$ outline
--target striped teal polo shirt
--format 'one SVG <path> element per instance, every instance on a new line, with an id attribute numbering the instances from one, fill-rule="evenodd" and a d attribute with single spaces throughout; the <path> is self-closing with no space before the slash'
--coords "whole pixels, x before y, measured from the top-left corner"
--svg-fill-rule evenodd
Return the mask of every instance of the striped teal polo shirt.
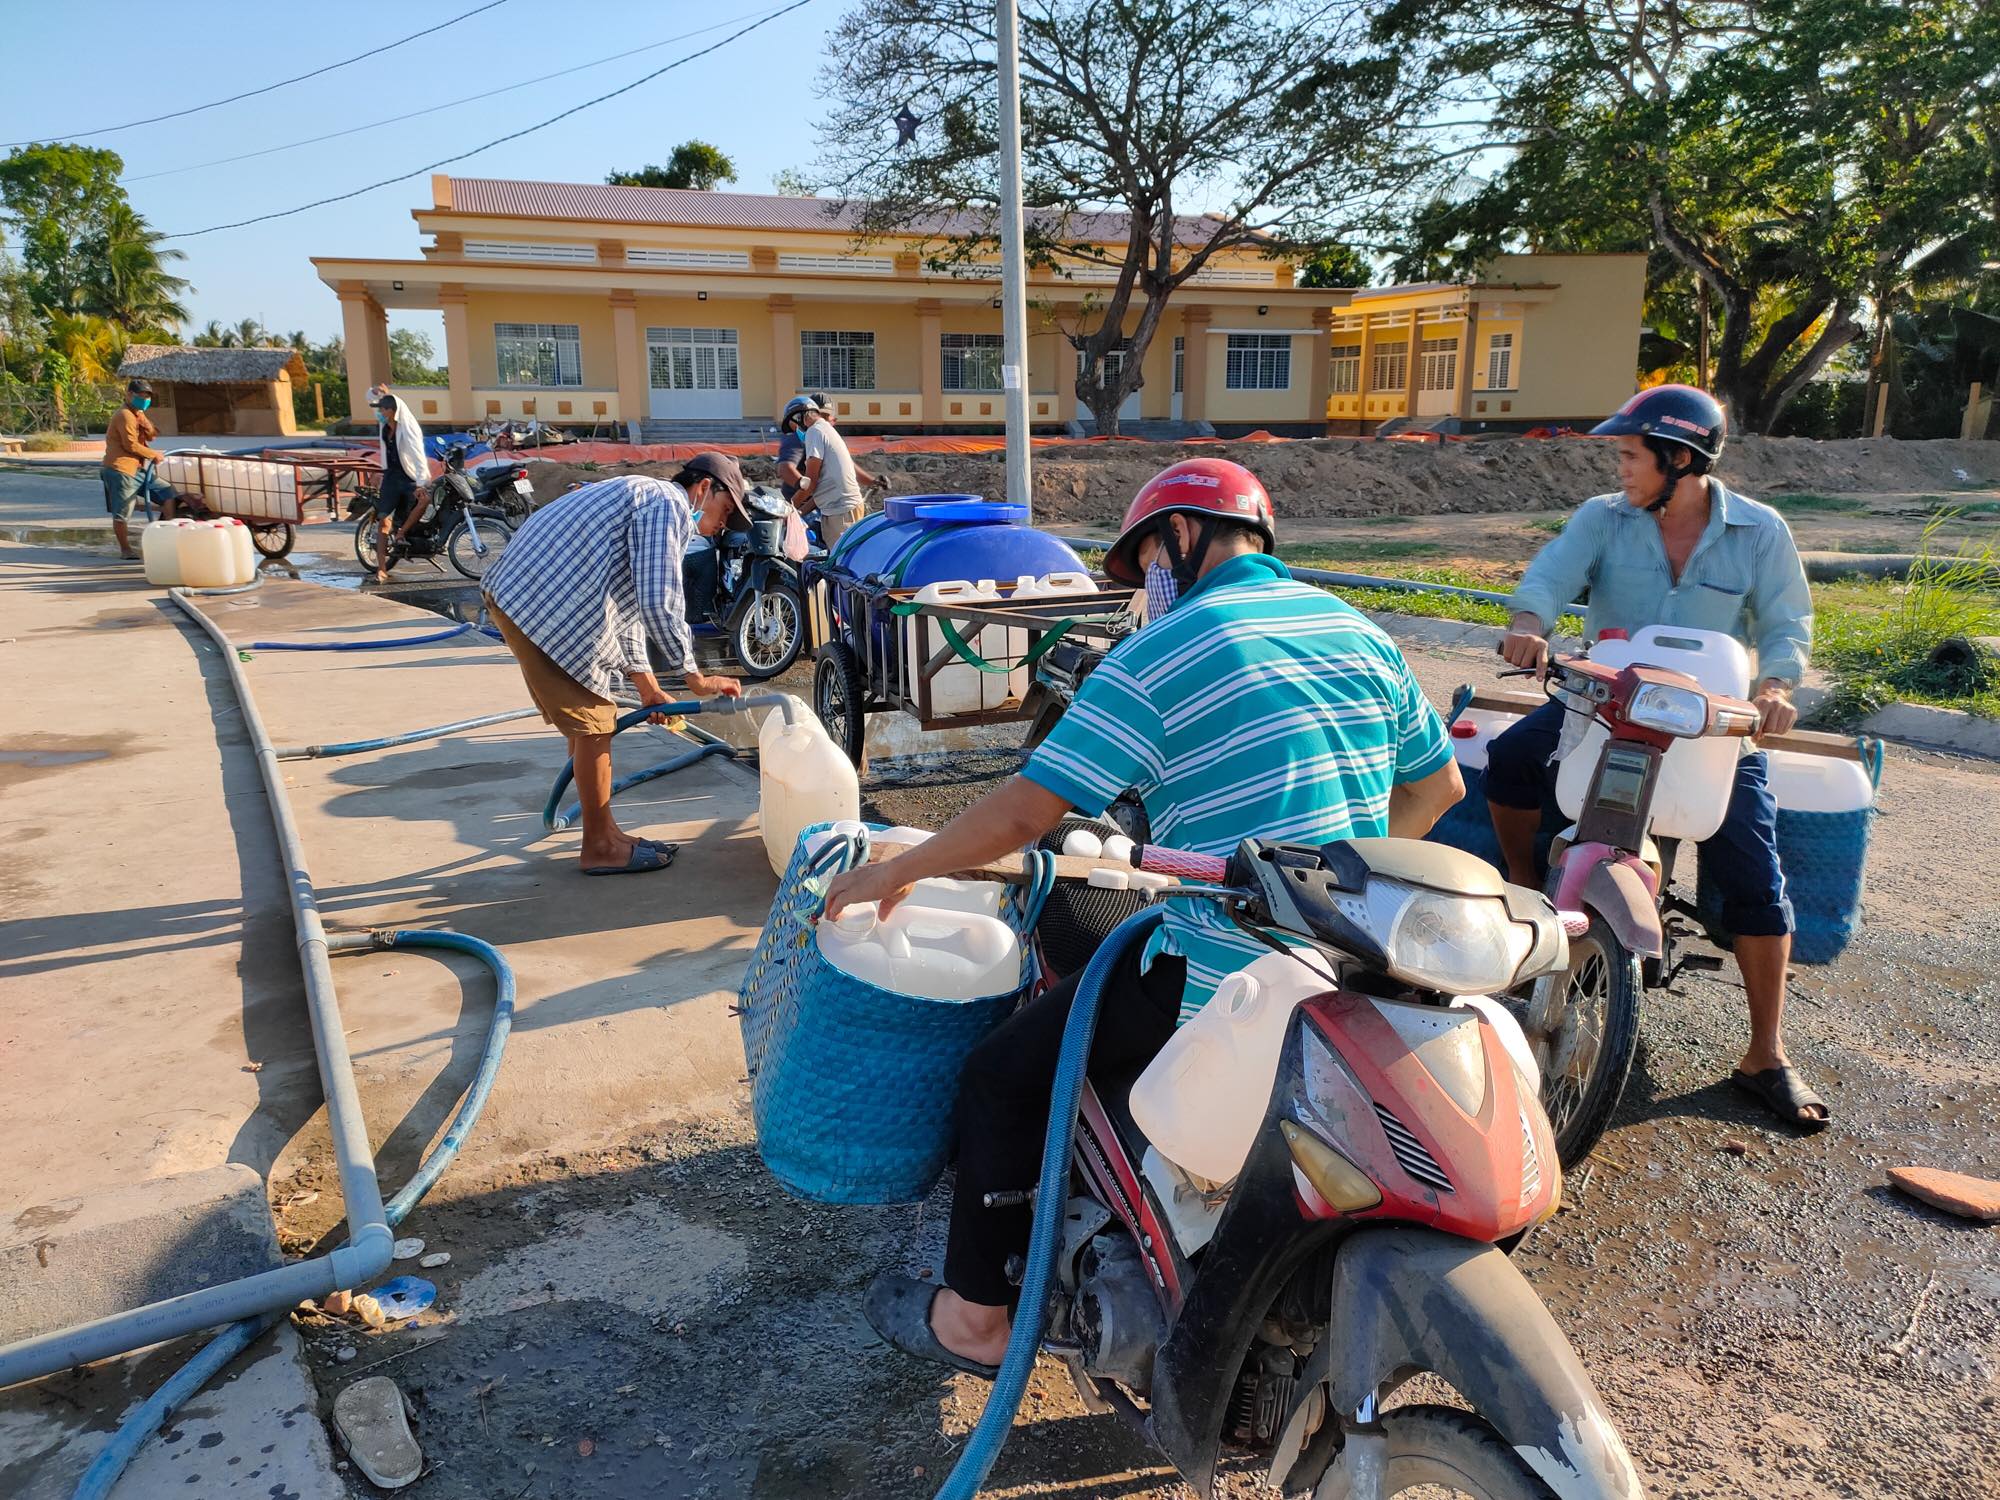
<path id="1" fill-rule="evenodd" d="M 1309 843 L 1386 834 L 1390 789 L 1439 771 L 1452 758 L 1446 731 L 1397 648 L 1378 627 L 1333 595 L 1295 580 L 1277 559 L 1255 553 L 1230 559 L 1205 574 L 1166 617 L 1120 643 L 1086 680 L 1075 701 L 1023 768 L 1025 777 L 1092 816 L 1130 786 L 1145 804 L 1155 843 L 1213 855 L 1228 855 L 1246 837 Z M 1222 979 L 1268 950 L 1234 928 L 1212 902 L 1171 902 L 1155 949 L 1185 956 L 1188 976 L 1179 1019 L 1184 1023 L 1206 1002 Z"/>

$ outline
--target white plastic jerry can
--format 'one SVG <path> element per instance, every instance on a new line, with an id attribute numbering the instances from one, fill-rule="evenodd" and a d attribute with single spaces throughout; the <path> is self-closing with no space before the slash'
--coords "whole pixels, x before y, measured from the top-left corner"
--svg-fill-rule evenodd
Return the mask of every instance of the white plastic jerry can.
<path id="1" fill-rule="evenodd" d="M 930 702 L 933 715 L 974 712 L 997 704 L 1005 698 L 1008 674 L 982 672 L 971 664 L 957 659 L 954 652 L 953 659 L 930 678 Z M 941 622 L 932 617 L 912 616 L 905 621 L 901 668 L 905 695 L 913 702 L 918 700 L 918 683 L 929 657 L 940 649 L 948 649 L 940 628 Z M 938 581 L 919 588 L 913 599 L 918 603 L 980 603 L 997 601 L 1001 595 L 991 581 Z M 957 625 L 958 633 L 973 651 L 994 664 L 995 656 L 1004 656 L 1007 630 L 993 626 L 980 630 Z M 988 680 L 1001 685 L 988 703 Z"/>
<path id="2" fill-rule="evenodd" d="M 235 555 L 226 522 L 209 521 L 193 523 L 177 531 L 179 571 L 184 585 L 195 588 L 229 587 L 237 581 Z"/>
<path id="3" fill-rule="evenodd" d="M 1454 758 L 1462 769 L 1484 771 L 1487 766 L 1491 741 L 1518 722 L 1521 716 L 1508 712 L 1467 707 L 1453 719 L 1449 731 Z"/>
<path id="4" fill-rule="evenodd" d="M 799 699 L 790 700 L 795 723 L 787 724 L 784 710 L 773 708 L 766 717 L 759 733 L 760 826 L 772 871 L 782 878 L 802 830 L 821 822 L 859 819 L 858 777 L 854 766 L 833 742 L 812 712 Z"/>
<path id="5" fill-rule="evenodd" d="M 1767 752 L 1769 784 L 1776 804 L 1781 810 L 1800 812 L 1842 813 L 1861 810 L 1874 804 L 1875 788 L 1865 768 L 1856 760 L 1775 749 Z"/>
<path id="6" fill-rule="evenodd" d="M 1655 838 L 1708 839 L 1722 825 L 1733 789 L 1740 742 L 1732 737 L 1677 738 L 1664 754 L 1654 796 L 1651 831 Z M 1590 650 L 1591 661 L 1618 668 L 1639 663 L 1686 673 L 1710 693 L 1741 698 L 1749 694 L 1750 658 L 1741 643 L 1723 632 L 1651 625 L 1629 640 L 1601 639 Z M 1567 818 L 1579 817 L 1609 732 L 1592 717 L 1571 748 L 1563 749 L 1558 771 L 1557 800 Z"/>
<path id="7" fill-rule="evenodd" d="M 251 536 L 250 528 L 239 520 L 226 518 L 217 523 L 226 529 L 230 538 L 235 575 L 232 581 L 237 584 L 249 583 L 256 575 L 257 557 Z"/>
<path id="8" fill-rule="evenodd" d="M 143 569 L 148 583 L 160 587 L 179 587 L 184 581 L 179 561 L 180 532 L 195 524 L 185 519 L 150 522 L 141 532 L 140 545 Z"/>
<path id="9" fill-rule="evenodd" d="M 921 906 L 910 898 L 882 918 L 873 902 L 849 906 L 837 920 L 816 923 L 815 938 L 824 957 L 841 971 L 892 992 L 941 1000 L 973 1000 L 1006 993 L 1019 987 L 1022 955 L 1018 935 L 1002 920 L 982 913 Z"/>
<path id="10" fill-rule="evenodd" d="M 1132 1087 L 1128 1102 L 1135 1120 L 1161 1154 L 1188 1172 L 1217 1183 L 1228 1183 L 1239 1174 L 1266 1110 L 1290 1016 L 1299 1003 L 1335 988 L 1335 980 L 1318 955 L 1271 953 L 1225 978 L 1207 1003 L 1173 1035 Z"/>

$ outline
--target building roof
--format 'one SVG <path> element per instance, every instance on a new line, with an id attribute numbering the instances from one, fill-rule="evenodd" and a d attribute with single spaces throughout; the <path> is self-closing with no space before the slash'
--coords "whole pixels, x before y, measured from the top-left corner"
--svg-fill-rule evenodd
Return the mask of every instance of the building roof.
<path id="1" fill-rule="evenodd" d="M 594 184 L 495 179 L 451 178 L 435 210 L 493 217 L 521 217 L 660 226 L 853 233 L 863 206 L 855 201 L 788 196 Z M 1053 238 L 1082 243 L 1120 242 L 1129 236 L 1130 215 L 1113 212 L 1061 215 L 1030 209 L 1026 216 L 1030 225 Z M 906 233 L 967 236 L 993 232 L 993 224 L 978 214 L 938 214 L 928 221 L 909 224 Z M 1215 216 L 1177 217 L 1177 242 L 1192 245 L 1206 244 L 1219 223 Z"/>
<path id="2" fill-rule="evenodd" d="M 137 378 L 195 384 L 266 383 L 288 374 L 296 382 L 308 378 L 302 358 L 291 348 L 217 348 L 134 344 L 128 347 L 116 373 L 125 379 Z"/>

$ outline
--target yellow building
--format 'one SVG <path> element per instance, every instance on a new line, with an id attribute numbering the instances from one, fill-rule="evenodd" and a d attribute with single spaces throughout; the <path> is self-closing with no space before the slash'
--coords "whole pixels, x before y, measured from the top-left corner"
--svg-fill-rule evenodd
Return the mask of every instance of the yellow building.
<path id="1" fill-rule="evenodd" d="M 1635 389 L 1646 263 L 1644 254 L 1498 256 L 1470 282 L 1413 284 L 1346 293 L 1331 326 L 1329 432 L 1370 433 L 1399 418 L 1416 428 L 1452 431 L 1519 431 L 1538 426 L 1588 426 L 1616 409 Z"/>
<path id="2" fill-rule="evenodd" d="M 354 414 L 388 368 L 386 309 L 442 309 L 450 387 L 401 391 L 425 420 L 450 424 L 526 416 L 605 433 L 743 435 L 767 432 L 786 399 L 799 390 L 826 391 L 848 431 L 993 431 L 1004 423 L 998 261 L 940 271 L 927 266 L 914 236 L 857 246 L 851 224 L 817 199 L 631 187 L 438 177 L 431 206 L 412 213 L 426 242 L 419 260 L 316 257 L 312 264 L 341 300 Z M 1246 251 L 1216 258 L 1175 296 L 1145 358 L 1144 383 L 1121 411 L 1121 421 L 1214 425 L 1219 432 L 1322 433 L 1329 389 L 1328 328 L 1343 293 L 1296 288 L 1292 266 Z M 1074 396 L 1076 355 L 1061 330 L 1093 325 L 1112 269 L 1074 265 L 1069 275 L 1031 274 L 1030 420 L 1043 431 L 1089 417 Z M 1125 218 L 1104 214 L 1067 229 L 1079 241 L 1122 246 Z M 1185 221 L 1183 242 L 1206 240 L 1203 220 Z"/>

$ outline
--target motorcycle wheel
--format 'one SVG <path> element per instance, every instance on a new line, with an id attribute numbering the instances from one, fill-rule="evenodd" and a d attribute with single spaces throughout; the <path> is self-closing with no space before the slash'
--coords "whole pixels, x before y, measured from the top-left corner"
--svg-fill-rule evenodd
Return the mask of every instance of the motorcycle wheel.
<path id="1" fill-rule="evenodd" d="M 490 517 L 481 516 L 478 520 L 480 550 L 476 548 L 472 531 L 463 520 L 454 527 L 447 540 L 446 552 L 454 568 L 467 578 L 477 581 L 498 562 L 513 534 L 513 527 L 496 516 Z"/>
<path id="2" fill-rule="evenodd" d="M 379 542 L 378 517 L 374 510 L 368 509 L 363 511 L 355 518 L 357 523 L 354 539 L 354 550 L 359 563 L 372 574 L 378 568 Z"/>
<path id="3" fill-rule="evenodd" d="M 804 638 L 804 606 L 796 590 L 782 586 L 759 590 L 739 614 L 732 635 L 732 647 L 747 677 L 759 681 L 778 676 L 791 668 L 801 652 Z"/>
<path id="4" fill-rule="evenodd" d="M 839 641 L 819 647 L 814 674 L 813 704 L 815 713 L 830 736 L 857 768 L 862 764 L 865 742 L 866 699 L 857 658 L 852 649 Z"/>
<path id="5" fill-rule="evenodd" d="M 1442 1406 L 1415 1405 L 1391 1410 L 1381 1416 L 1387 1443 L 1384 1482 L 1380 1493 L 1385 1498 L 1414 1493 L 1424 1496 L 1469 1496 L 1476 1500 L 1554 1500 L 1553 1492 L 1522 1462 L 1489 1423 L 1470 1412 Z M 1338 1460 L 1322 1475 L 1313 1500 L 1349 1500 L 1352 1477 Z"/>
<path id="6" fill-rule="evenodd" d="M 294 525 L 287 523 L 276 526 L 251 528 L 251 539 L 254 550 L 265 558 L 280 559 L 289 554 L 295 544 L 297 533 Z"/>
<path id="7" fill-rule="evenodd" d="M 1621 1100 L 1634 1065 L 1639 1037 L 1639 1007 L 1643 987 L 1640 962 L 1618 939 L 1601 916 L 1592 914 L 1587 932 L 1570 943 L 1568 970 L 1537 980 L 1525 1005 L 1516 1011 L 1542 1074 L 1541 1096 L 1564 1171 L 1580 1165 L 1601 1138 Z"/>

